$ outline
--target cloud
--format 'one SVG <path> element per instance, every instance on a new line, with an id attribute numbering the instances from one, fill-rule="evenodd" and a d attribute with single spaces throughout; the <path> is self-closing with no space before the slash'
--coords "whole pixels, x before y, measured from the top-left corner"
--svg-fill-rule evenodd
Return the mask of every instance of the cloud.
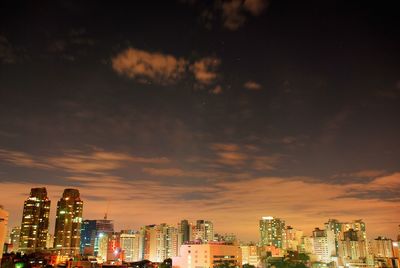
<path id="1" fill-rule="evenodd" d="M 215 95 L 218 95 L 223 93 L 223 90 L 221 86 L 219 85 L 218 85 L 209 92 Z"/>
<path id="2" fill-rule="evenodd" d="M 35 157 L 29 154 L 22 152 L 11 150 L 0 149 L 0 160 L 10 163 L 17 166 L 30 168 L 34 168 L 47 169 L 52 168 L 52 166 L 46 163 L 42 162 L 38 159 Z"/>
<path id="3" fill-rule="evenodd" d="M 234 166 L 241 165 L 245 164 L 245 163 L 248 158 L 246 154 L 235 152 L 217 152 L 217 155 L 220 157 L 216 159 L 216 162 L 228 165 Z"/>
<path id="4" fill-rule="evenodd" d="M 241 167 L 245 166 L 251 169 L 254 169 L 260 171 L 265 171 L 274 170 L 279 163 L 281 162 L 282 156 L 274 154 L 268 155 L 262 155 L 258 147 L 250 144 L 242 145 L 231 143 L 214 143 L 209 147 L 215 152 L 216 156 L 213 162 L 234 167 Z"/>
<path id="5" fill-rule="evenodd" d="M 246 1 L 238 0 L 231 0 L 229 1 L 224 1 L 222 4 L 222 10 L 223 24 L 227 29 L 232 30 L 236 30 L 244 24 L 249 14 L 255 16 L 259 16 L 264 10 L 267 6 L 267 1 L 261 0 L 244 0 Z"/>
<path id="6" fill-rule="evenodd" d="M 336 174 L 331 177 L 334 178 L 338 178 L 342 177 L 347 178 L 374 178 L 385 174 L 387 172 L 384 170 L 367 169 L 365 170 L 360 170 L 355 172 Z"/>
<path id="7" fill-rule="evenodd" d="M 220 64 L 221 62 L 218 58 L 212 57 L 206 57 L 194 62 L 192 66 L 191 65 L 191 70 L 193 73 L 195 78 L 200 84 L 207 85 L 211 84 L 215 81 L 218 76 L 218 74 L 216 70 Z"/>
<path id="8" fill-rule="evenodd" d="M 252 16 L 256 17 L 261 15 L 264 10 L 268 7 L 269 1 L 267 0 L 226 0 L 212 1 L 211 5 L 206 4 L 201 0 L 191 0 L 187 1 L 182 1 L 180 2 L 195 6 L 200 9 L 200 19 L 206 28 L 212 28 L 212 23 L 217 19 L 222 19 L 222 24 L 225 28 L 233 31 L 239 29 L 247 21 L 248 17 Z"/>
<path id="9" fill-rule="evenodd" d="M 258 156 L 254 157 L 254 160 L 252 164 L 252 167 L 257 170 L 275 170 L 277 165 L 278 165 L 281 160 L 281 156 L 277 155 L 273 155 L 275 156 Z"/>
<path id="10" fill-rule="evenodd" d="M 135 79 L 139 82 L 144 83 L 153 82 L 164 85 L 173 84 L 180 80 L 185 73 L 188 64 L 186 60 L 182 58 L 177 58 L 172 55 L 164 54 L 157 52 L 149 52 L 133 48 L 128 48 L 112 58 L 112 66 L 115 71 L 120 74 Z"/>
<path id="11" fill-rule="evenodd" d="M 193 75 L 195 80 L 195 86 L 202 88 L 214 84 L 219 76 L 217 69 L 221 63 L 221 60 L 215 57 L 204 57 L 192 62 L 184 58 L 178 58 L 172 55 L 159 53 L 160 52 L 150 52 L 130 47 L 124 50 L 112 58 L 112 68 L 119 74 L 135 80 L 136 82 L 147 84 L 154 83 L 162 85 L 168 85 L 175 84 L 183 79 Z M 210 92 L 213 94 L 219 94 L 223 91 L 221 85 L 216 85 Z"/>
<path id="12" fill-rule="evenodd" d="M 240 148 L 240 146 L 236 144 L 230 143 L 215 143 L 211 145 L 211 148 L 214 150 L 220 151 L 218 150 L 227 151 L 238 151 Z"/>
<path id="13" fill-rule="evenodd" d="M 249 90 L 261 90 L 262 88 L 262 87 L 259 83 L 252 81 L 246 81 L 248 82 L 244 83 L 244 87 Z"/>
<path id="14" fill-rule="evenodd" d="M 257 16 L 261 14 L 265 9 L 268 5 L 268 1 L 264 0 L 245 0 L 243 4 L 244 9 L 245 9 L 251 13 L 252 15 Z"/>
<path id="15" fill-rule="evenodd" d="M 129 154 L 99 150 L 94 150 L 89 152 L 75 151 L 64 152 L 62 155 L 54 156 L 44 156 L 40 157 L 31 155 L 27 153 L 0 149 L 0 160 L 2 160 L 15 165 L 31 168 L 48 169 L 57 169 L 74 173 L 99 173 L 119 169 L 125 167 L 129 164 L 133 163 L 144 164 L 162 164 L 170 162 L 166 157 L 160 157 L 150 158 L 134 156 Z"/>

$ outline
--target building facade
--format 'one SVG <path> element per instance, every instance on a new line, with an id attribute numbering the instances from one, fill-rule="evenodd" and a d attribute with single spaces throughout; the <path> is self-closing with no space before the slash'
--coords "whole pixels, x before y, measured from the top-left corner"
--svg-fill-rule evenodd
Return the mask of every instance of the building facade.
<path id="1" fill-rule="evenodd" d="M 0 263 L 1 265 L 1 260 L 3 253 L 3 249 L 5 242 L 7 231 L 8 223 L 8 219 L 9 215 L 7 211 L 1 206 L 0 207 Z"/>
<path id="2" fill-rule="evenodd" d="M 47 238 L 49 225 L 50 201 L 48 197 L 46 188 L 32 188 L 30 194 L 28 198 L 24 203 L 23 213 L 22 218 L 20 235 L 19 250 L 25 253 L 28 252 L 32 252 L 45 249 L 46 247 Z"/>
<path id="3" fill-rule="evenodd" d="M 210 242 L 208 243 L 199 243 L 185 244 L 181 246 L 180 251 L 180 255 L 173 258 L 172 265 L 173 268 L 212 268 L 216 266 L 225 264 L 230 267 L 242 267 L 242 257 L 241 248 L 238 246 L 224 243 L 216 242 Z"/>
<path id="4" fill-rule="evenodd" d="M 285 236 L 285 221 L 281 219 L 272 217 L 270 216 L 266 216 L 268 217 L 262 217 L 262 218 L 259 223 L 260 237 L 260 242 L 261 246 L 274 246 L 278 248 L 283 248 L 283 242 L 285 239 L 284 234 Z"/>
<path id="5" fill-rule="evenodd" d="M 55 228 L 54 237 L 54 247 L 59 255 L 64 256 L 74 256 L 80 254 L 80 240 L 82 219 L 83 203 L 80 197 L 79 191 L 76 189 L 65 189 L 61 198 L 57 204 L 57 208 Z"/>

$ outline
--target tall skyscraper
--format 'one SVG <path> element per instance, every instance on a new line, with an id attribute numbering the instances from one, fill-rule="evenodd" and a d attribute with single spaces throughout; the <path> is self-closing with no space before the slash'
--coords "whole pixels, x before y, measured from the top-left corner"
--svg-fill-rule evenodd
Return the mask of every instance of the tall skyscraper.
<path id="1" fill-rule="evenodd" d="M 79 254 L 80 246 L 80 237 L 82 218 L 83 203 L 80 197 L 79 191 L 75 189 L 65 189 L 62 198 L 58 201 L 57 206 L 56 222 L 55 226 L 54 239 L 54 247 L 61 256 L 73 256 Z"/>
<path id="2" fill-rule="evenodd" d="M 285 221 L 279 218 L 276 218 L 269 216 L 265 217 L 261 217 L 263 218 L 260 220 L 260 228 L 261 246 L 270 246 L 272 245 L 278 248 L 283 248 L 283 244 L 285 232 Z"/>
<path id="3" fill-rule="evenodd" d="M 1 205 L 0 208 L 0 264 L 3 253 L 3 247 L 5 242 L 7 230 L 8 220 L 8 213 Z"/>
<path id="4" fill-rule="evenodd" d="M 47 191 L 44 187 L 42 188 L 32 188 L 28 199 L 24 202 L 24 206 L 21 225 L 20 240 L 19 246 L 19 250 L 23 252 L 33 252 L 38 250 L 42 250 L 46 248 L 46 244 L 49 224 L 50 202 L 47 196 Z"/>

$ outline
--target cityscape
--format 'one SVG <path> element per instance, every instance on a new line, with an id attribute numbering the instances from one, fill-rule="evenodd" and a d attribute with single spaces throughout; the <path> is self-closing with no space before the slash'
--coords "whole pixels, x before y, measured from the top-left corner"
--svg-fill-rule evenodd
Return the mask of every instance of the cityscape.
<path id="1" fill-rule="evenodd" d="M 115 230 L 113 219 L 108 219 L 107 211 L 102 219 L 83 219 L 84 202 L 80 197 L 79 189 L 66 188 L 57 204 L 54 234 L 49 231 L 50 211 L 51 201 L 48 197 L 47 190 L 43 188 L 32 188 L 23 206 L 21 225 L 8 228 L 8 212 L 0 207 L 1 224 L 0 229 L 0 244 L 3 249 L 2 267 L 12 267 L 20 263 L 23 266 L 41 267 L 51 265 L 58 265 L 90 267 L 94 265 L 121 267 L 194 267 L 309 267 L 399 267 L 400 224 L 398 228 L 398 236 L 394 239 L 382 236 L 372 238 L 367 236 L 367 224 L 361 219 L 345 222 L 335 219 L 328 219 L 321 228 L 316 227 L 310 235 L 293 226 L 287 225 L 284 219 L 271 216 L 262 216 L 259 220 L 259 242 L 243 242 L 233 233 L 215 233 L 213 221 L 201 219 L 191 222 L 184 218 L 175 225 L 164 223 L 145 225 L 136 230 Z M 30 256 L 24 260 L 21 256 Z"/>
<path id="2" fill-rule="evenodd" d="M 330 0 L 159 0 L 134 1 L 62 0 L 2 0 L 0 4 L 0 268 L 400 268 L 400 25 L 398 1 Z"/>

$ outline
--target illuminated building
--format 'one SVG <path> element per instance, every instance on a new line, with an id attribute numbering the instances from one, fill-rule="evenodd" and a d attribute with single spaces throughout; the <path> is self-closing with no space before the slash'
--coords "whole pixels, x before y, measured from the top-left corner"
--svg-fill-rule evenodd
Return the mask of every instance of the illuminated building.
<path id="1" fill-rule="evenodd" d="M 178 249 L 179 245 L 178 232 L 177 228 L 168 225 L 164 223 L 159 225 L 149 225 L 142 227 L 140 231 L 141 239 L 139 256 L 141 259 L 145 259 L 149 260 L 153 262 L 163 262 L 166 258 L 170 258 L 178 255 Z"/>
<path id="2" fill-rule="evenodd" d="M 364 238 L 364 233 L 360 230 L 349 229 L 349 230 L 344 232 L 342 240 L 339 241 L 339 254 L 340 264 L 346 266 L 358 266 L 367 263 L 368 252 L 367 251 L 367 242 Z"/>
<path id="3" fill-rule="evenodd" d="M 313 253 L 317 258 L 316 260 L 320 262 L 326 263 L 330 263 L 334 259 L 331 257 L 335 256 L 336 252 L 335 240 L 334 233 L 332 230 L 322 230 L 318 228 L 315 228 L 313 232 Z"/>
<path id="4" fill-rule="evenodd" d="M 55 225 L 54 240 L 54 247 L 59 255 L 64 256 L 74 256 L 79 254 L 80 246 L 80 234 L 81 230 L 82 216 L 83 202 L 81 201 L 79 191 L 75 189 L 65 189 L 62 198 L 58 201 L 57 206 L 56 221 Z"/>
<path id="5" fill-rule="evenodd" d="M 291 227 L 292 226 L 287 226 L 284 231 L 285 235 L 283 236 L 284 238 L 283 245 L 283 249 L 293 251 L 298 251 L 301 243 L 301 239 L 303 235 L 303 233 L 301 230 L 297 230 Z"/>
<path id="6" fill-rule="evenodd" d="M 342 223 L 340 222 L 336 219 L 329 219 L 327 223 L 325 223 L 325 229 L 333 231 L 335 238 L 335 255 L 338 255 L 339 249 L 339 240 L 341 239 L 342 227 Z"/>
<path id="7" fill-rule="evenodd" d="M 107 217 L 107 213 L 102 220 L 96 220 L 96 233 L 94 245 L 94 250 L 95 256 L 98 256 L 98 253 L 102 252 L 101 255 L 102 256 L 106 259 L 107 254 L 106 250 L 102 249 L 100 245 L 101 244 L 105 245 L 104 244 L 104 242 L 106 236 L 108 240 L 108 235 L 114 232 L 114 224 L 112 220 L 108 220 Z"/>
<path id="8" fill-rule="evenodd" d="M 10 242 L 12 245 L 12 251 L 17 252 L 19 248 L 20 236 L 21 232 L 21 228 L 18 226 L 13 228 L 12 229 L 10 235 Z"/>
<path id="9" fill-rule="evenodd" d="M 241 247 L 240 245 L 242 256 L 242 264 L 248 264 L 258 267 L 259 265 L 260 260 L 261 260 L 258 248 L 256 245 L 242 245 Z"/>
<path id="10" fill-rule="evenodd" d="M 123 231 L 120 236 L 120 243 L 123 255 L 123 261 L 128 262 L 135 262 L 140 260 L 139 257 L 140 232 L 132 232 L 134 231 L 129 232 Z"/>
<path id="11" fill-rule="evenodd" d="M 42 250 L 46 248 L 47 237 L 49 224 L 50 202 L 47 196 L 46 188 L 32 188 L 30 194 L 28 198 L 24 203 L 23 213 L 22 218 L 20 236 L 19 250 L 23 252 L 33 252 L 38 250 Z"/>
<path id="12" fill-rule="evenodd" d="M 259 227 L 260 229 L 261 246 L 268 246 L 272 245 L 278 248 L 282 248 L 284 239 L 285 231 L 284 233 L 285 227 L 285 223 L 283 220 L 269 216 L 261 218 Z"/>
<path id="13" fill-rule="evenodd" d="M 0 207 L 0 263 L 1 265 L 1 260 L 3 253 L 3 249 L 5 242 L 7 230 L 8 220 L 9 213 L 1 206 Z"/>
<path id="14" fill-rule="evenodd" d="M 46 245 L 46 249 L 47 247 L 49 249 L 53 247 L 54 243 L 54 235 L 48 233 L 47 236 Z"/>
<path id="15" fill-rule="evenodd" d="M 193 239 L 191 240 L 195 240 L 199 239 L 205 242 L 213 241 L 214 237 L 214 233 L 213 224 L 211 221 L 205 220 L 197 220 L 193 235 Z"/>
<path id="16" fill-rule="evenodd" d="M 173 268 L 183 268 L 210 267 L 214 267 L 221 264 L 229 264 L 229 267 L 242 267 L 242 255 L 240 247 L 233 245 L 225 243 L 217 242 L 211 242 L 207 243 L 201 243 L 197 244 L 195 243 L 182 245 L 180 249 L 180 255 L 173 258 L 172 265 Z"/>
<path id="17" fill-rule="evenodd" d="M 106 258 L 108 262 L 113 263 L 121 263 L 122 259 L 122 253 L 120 243 L 120 233 L 118 232 L 112 232 L 114 233 L 109 233 L 107 236 L 108 240 L 107 245 L 107 256 Z"/>
<path id="18" fill-rule="evenodd" d="M 375 257 L 382 258 L 393 258 L 393 241 L 390 239 L 383 237 L 379 237 L 373 240 L 372 241 L 372 251 Z"/>
<path id="19" fill-rule="evenodd" d="M 80 237 L 81 235 L 80 244 L 80 252 L 82 255 L 89 256 L 93 256 L 95 255 L 94 250 L 97 231 L 96 226 L 96 220 L 83 220 L 82 224 L 81 225 L 81 232 Z"/>

